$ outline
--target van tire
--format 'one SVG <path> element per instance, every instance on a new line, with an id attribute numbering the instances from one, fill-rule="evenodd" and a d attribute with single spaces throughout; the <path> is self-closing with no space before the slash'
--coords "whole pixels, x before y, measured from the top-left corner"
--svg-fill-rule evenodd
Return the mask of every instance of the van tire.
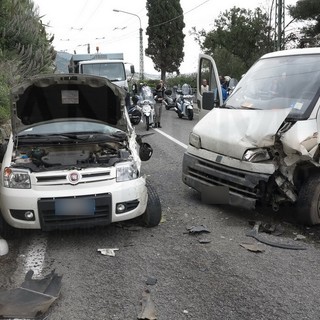
<path id="1" fill-rule="evenodd" d="M 146 183 L 148 195 L 147 207 L 145 212 L 143 213 L 142 218 L 142 222 L 144 226 L 149 227 L 154 227 L 158 225 L 160 223 L 162 215 L 161 203 L 158 195 L 155 189 L 147 182 Z"/>
<path id="2" fill-rule="evenodd" d="M 315 225 L 320 224 L 320 174 L 315 174 L 315 175 L 307 179 L 303 184 L 300 190 L 297 203 L 296 204 L 296 217 L 298 222 L 302 224 L 312 226 L 310 225 Z"/>

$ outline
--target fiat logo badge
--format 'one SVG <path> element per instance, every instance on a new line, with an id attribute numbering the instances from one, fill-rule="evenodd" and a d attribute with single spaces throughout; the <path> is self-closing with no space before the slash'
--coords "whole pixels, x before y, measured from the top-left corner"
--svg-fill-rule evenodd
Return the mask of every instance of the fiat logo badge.
<path id="1" fill-rule="evenodd" d="M 70 183 L 74 185 L 78 183 L 81 179 L 81 174 L 77 171 L 73 171 L 71 172 L 67 175 L 67 179 L 69 182 Z"/>

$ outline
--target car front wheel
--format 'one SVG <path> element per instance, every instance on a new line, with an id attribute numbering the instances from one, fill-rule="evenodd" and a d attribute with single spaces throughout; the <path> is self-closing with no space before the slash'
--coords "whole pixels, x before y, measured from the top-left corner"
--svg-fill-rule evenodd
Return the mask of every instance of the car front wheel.
<path id="1" fill-rule="evenodd" d="M 320 224 L 320 174 L 316 174 L 305 181 L 301 188 L 296 206 L 296 213 L 298 222 L 307 225 L 313 225 Z"/>
<path id="2" fill-rule="evenodd" d="M 152 227 L 156 226 L 160 223 L 161 219 L 162 213 L 161 205 L 159 197 L 155 189 L 147 182 L 146 185 L 147 185 L 148 197 L 147 206 L 146 210 L 142 216 L 142 220 L 143 224 L 147 227 Z"/>

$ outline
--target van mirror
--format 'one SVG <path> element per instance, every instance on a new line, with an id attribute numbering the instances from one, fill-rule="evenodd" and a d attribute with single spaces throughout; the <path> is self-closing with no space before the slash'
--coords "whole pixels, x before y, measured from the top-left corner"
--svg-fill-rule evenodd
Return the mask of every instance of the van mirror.
<path id="1" fill-rule="evenodd" d="M 132 75 L 135 74 L 135 70 L 134 65 L 130 65 L 130 72 Z"/>
<path id="2" fill-rule="evenodd" d="M 210 110 L 214 108 L 215 106 L 219 105 L 219 101 L 215 99 L 215 95 L 214 92 L 203 92 L 202 104 L 202 108 L 205 110 Z"/>

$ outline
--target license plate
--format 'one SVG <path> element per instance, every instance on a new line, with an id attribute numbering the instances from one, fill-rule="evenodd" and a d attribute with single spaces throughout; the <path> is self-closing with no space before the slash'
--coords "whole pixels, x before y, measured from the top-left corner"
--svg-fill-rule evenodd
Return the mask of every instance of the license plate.
<path id="1" fill-rule="evenodd" d="M 56 199 L 55 202 L 55 214 L 61 216 L 75 216 L 94 215 L 95 207 L 95 203 L 94 199 L 93 199 L 71 198 L 73 199 Z"/>

